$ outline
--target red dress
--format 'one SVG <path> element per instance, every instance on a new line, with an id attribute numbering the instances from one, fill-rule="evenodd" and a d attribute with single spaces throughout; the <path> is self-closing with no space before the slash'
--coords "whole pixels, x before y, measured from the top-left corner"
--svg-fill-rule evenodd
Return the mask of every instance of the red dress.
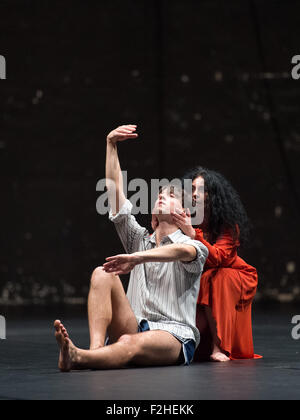
<path id="1" fill-rule="evenodd" d="M 212 245 L 204 239 L 203 230 L 196 229 L 196 239 L 202 242 L 209 249 L 209 255 L 202 276 L 197 308 L 197 325 L 201 334 L 201 342 L 195 354 L 194 361 L 207 360 L 211 354 L 212 344 L 212 338 L 208 326 L 203 327 L 203 305 L 210 306 L 216 323 L 218 339 L 220 340 L 219 346 L 232 360 L 237 359 L 247 359 L 260 358 L 262 357 L 254 354 L 252 330 L 252 303 L 257 290 L 258 280 L 257 272 L 255 268 L 249 265 L 237 255 L 237 250 L 240 245 L 239 240 L 234 240 L 230 231 L 224 232 L 218 239 L 214 245 Z"/>

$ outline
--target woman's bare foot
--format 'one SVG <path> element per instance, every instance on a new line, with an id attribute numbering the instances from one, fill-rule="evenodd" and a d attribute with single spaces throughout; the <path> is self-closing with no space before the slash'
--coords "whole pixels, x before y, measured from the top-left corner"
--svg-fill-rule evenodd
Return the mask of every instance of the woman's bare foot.
<path id="1" fill-rule="evenodd" d="M 212 353 L 210 357 L 210 360 L 214 362 L 226 362 L 230 361 L 230 358 L 225 355 L 218 346 L 214 346 L 213 352 Z"/>
<path id="2" fill-rule="evenodd" d="M 55 335 L 58 345 L 60 349 L 59 362 L 59 369 L 63 372 L 68 372 L 72 370 L 75 366 L 78 358 L 77 355 L 77 349 L 74 345 L 70 339 L 66 329 L 62 323 L 58 320 L 54 321 Z"/>

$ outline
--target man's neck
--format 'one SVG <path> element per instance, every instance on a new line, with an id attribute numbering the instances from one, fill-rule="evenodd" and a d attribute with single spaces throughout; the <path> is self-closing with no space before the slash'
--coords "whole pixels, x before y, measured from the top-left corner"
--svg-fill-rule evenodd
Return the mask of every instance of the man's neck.
<path id="1" fill-rule="evenodd" d="M 159 246 L 163 238 L 175 232 L 179 229 L 175 224 L 170 224 L 170 223 L 165 221 L 161 221 L 155 232 L 156 236 L 156 242 L 157 246 Z"/>

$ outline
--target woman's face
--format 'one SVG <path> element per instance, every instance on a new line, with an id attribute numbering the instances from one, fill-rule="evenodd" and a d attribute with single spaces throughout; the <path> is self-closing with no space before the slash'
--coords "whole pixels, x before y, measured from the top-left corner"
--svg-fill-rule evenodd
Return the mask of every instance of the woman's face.
<path id="1" fill-rule="evenodd" d="M 206 197 L 204 186 L 205 184 L 204 178 L 201 176 L 200 176 L 194 180 L 192 186 L 192 193 L 194 205 L 199 206 L 197 205 L 203 204 Z"/>

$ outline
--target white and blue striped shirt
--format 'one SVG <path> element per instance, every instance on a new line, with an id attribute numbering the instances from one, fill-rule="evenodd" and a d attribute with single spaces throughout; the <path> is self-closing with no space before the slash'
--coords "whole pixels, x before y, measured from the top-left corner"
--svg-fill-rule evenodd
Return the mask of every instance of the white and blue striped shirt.
<path id="1" fill-rule="evenodd" d="M 160 246 L 176 243 L 185 244 L 194 246 L 197 252 L 196 260 L 187 263 L 178 261 L 170 262 L 150 262 L 136 266 L 131 273 L 127 296 L 138 322 L 144 319 L 148 321 L 150 330 L 163 330 L 169 332 L 183 342 L 193 339 L 198 347 L 200 340 L 200 334 L 196 326 L 196 308 L 200 285 L 200 280 L 204 265 L 208 256 L 208 249 L 200 242 L 194 240 L 183 234 L 181 229 L 163 238 Z M 151 236 L 146 228 L 141 227 L 131 213 L 133 205 L 127 199 L 118 214 L 114 216 L 111 210 L 109 217 L 115 226 L 126 252 L 130 254 L 136 252 L 149 250 L 157 247 L 155 233 Z"/>

